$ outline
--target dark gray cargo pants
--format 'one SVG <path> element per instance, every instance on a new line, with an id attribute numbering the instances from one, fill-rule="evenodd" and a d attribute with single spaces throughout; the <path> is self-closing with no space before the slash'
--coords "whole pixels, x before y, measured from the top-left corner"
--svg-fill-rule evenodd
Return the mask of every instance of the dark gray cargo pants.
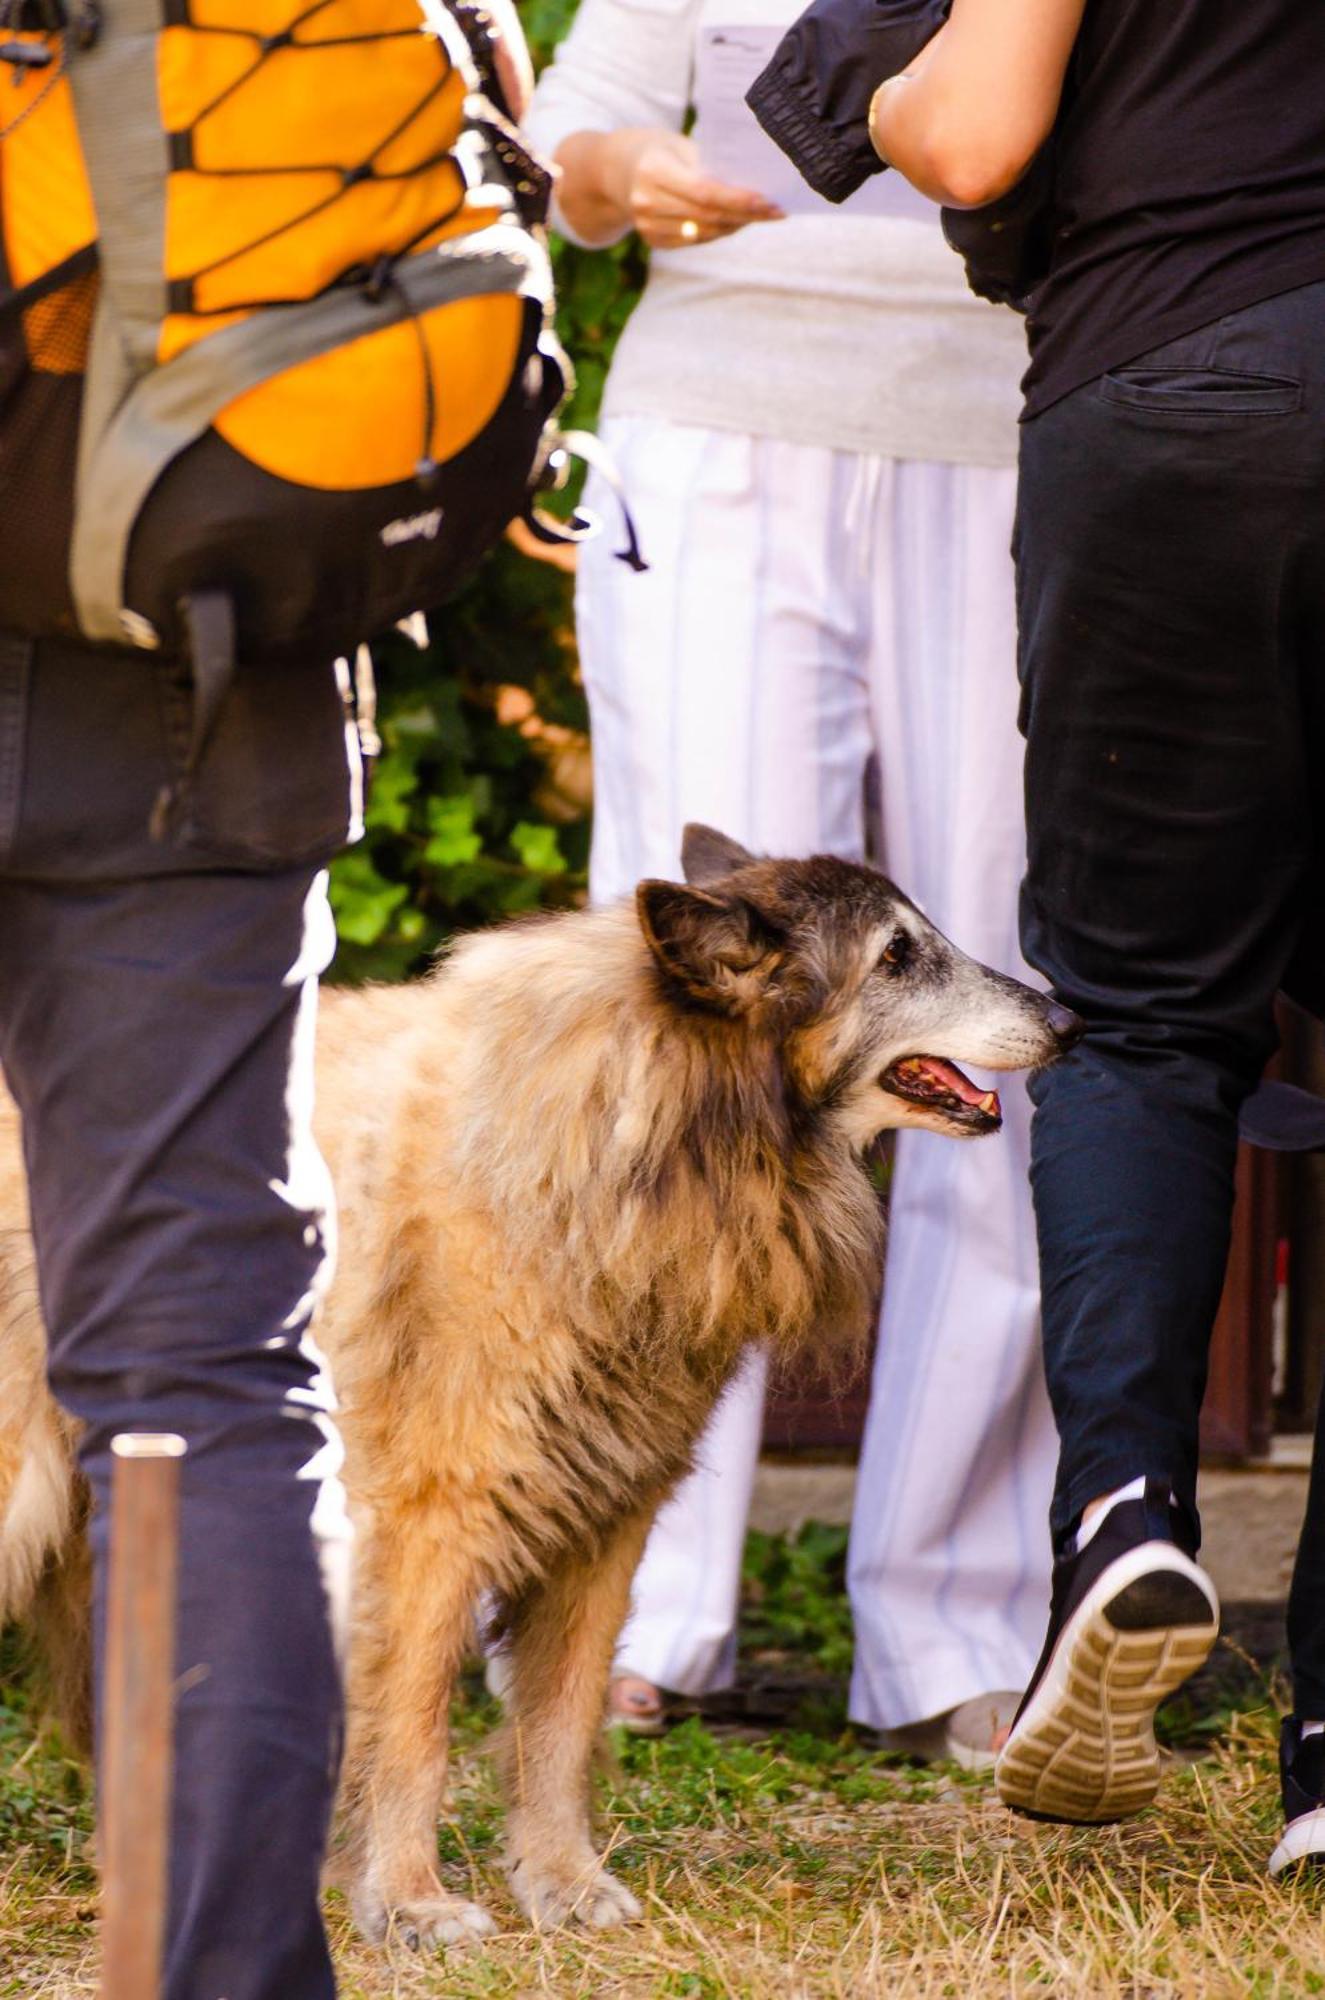
<path id="1" fill-rule="evenodd" d="M 240 675 L 219 721 L 178 840 L 157 846 L 146 830 L 154 797 L 178 770 L 190 716 L 188 682 L 169 663 L 0 637 L 0 1065 L 21 1109 L 53 1392 L 87 1427 L 82 1457 L 97 1499 L 94 1535 L 99 1589 L 104 1580 L 109 1438 L 120 1429 L 180 1431 L 189 1443 L 182 1484 L 177 1763 L 166 1990 L 169 2000 L 323 2000 L 335 1991 L 316 1895 L 339 1746 L 341 1702 L 332 1609 L 348 1551 L 328 1380 L 306 1330 L 326 1259 L 330 1193 L 309 1130 L 314 992 L 334 942 L 321 868 L 348 835 L 358 780 L 357 757 L 332 669 Z"/>

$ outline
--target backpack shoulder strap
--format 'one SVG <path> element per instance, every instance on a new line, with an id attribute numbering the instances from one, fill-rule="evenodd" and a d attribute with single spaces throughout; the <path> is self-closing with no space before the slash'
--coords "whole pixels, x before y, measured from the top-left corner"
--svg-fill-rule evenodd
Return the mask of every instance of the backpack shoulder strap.
<path id="1" fill-rule="evenodd" d="M 134 374 L 153 365 L 158 328 L 167 308 L 164 250 L 168 156 L 158 101 L 157 38 L 162 26 L 161 0 L 115 0 L 113 20 L 90 47 L 69 49 L 67 65 L 84 162 L 96 212 L 101 252 L 103 302 Z M 97 360 L 96 341 L 89 367 L 89 394 Z"/>

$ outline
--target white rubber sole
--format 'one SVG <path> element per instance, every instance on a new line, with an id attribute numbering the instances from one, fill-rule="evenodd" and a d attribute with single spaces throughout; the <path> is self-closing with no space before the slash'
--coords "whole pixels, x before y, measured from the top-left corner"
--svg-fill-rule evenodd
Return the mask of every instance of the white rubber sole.
<path id="1" fill-rule="evenodd" d="M 1316 1809 L 1299 1816 L 1287 1825 L 1283 1836 L 1271 1855 L 1268 1865 L 1268 1871 L 1273 1878 L 1289 1867 L 1308 1860 L 1325 1861 L 1325 1809 Z"/>
<path id="2" fill-rule="evenodd" d="M 1218 1635 L 1219 1603 L 1207 1574 L 1170 1543 L 1155 1540 L 1127 1552 L 1105 1570 L 1069 1620 L 1031 1701 L 1017 1722 L 996 1764 L 996 1788 L 1004 1803 L 1030 1816 L 1078 1824 L 1098 1824 L 1129 1816 L 1151 1803 L 1159 1786 L 1161 1766 L 1152 1723 L 1159 1704 L 1206 1661 Z"/>

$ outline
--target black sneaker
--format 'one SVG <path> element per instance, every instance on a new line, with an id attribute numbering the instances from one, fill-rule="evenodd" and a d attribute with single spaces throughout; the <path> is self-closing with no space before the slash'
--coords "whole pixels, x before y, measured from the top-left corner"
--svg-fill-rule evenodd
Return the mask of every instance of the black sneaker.
<path id="1" fill-rule="evenodd" d="M 1145 1497 L 1116 1503 L 1083 1550 L 1056 1563 L 1046 1644 L 996 1767 L 997 1790 L 1005 1803 L 1030 1817 L 1086 1824 L 1117 1820 L 1148 1806 L 1158 1789 L 1161 1764 L 1152 1726 L 1156 1709 L 1208 1657 L 1218 1633 L 1219 1607 L 1214 1585 L 1193 1559 L 1196 1549 L 1186 1522 L 1158 1481 L 1148 1483 Z"/>
<path id="2" fill-rule="evenodd" d="M 1275 1877 L 1292 1867 L 1325 1863 L 1325 1734 L 1316 1733 L 1304 1739 L 1299 1719 L 1289 1716 L 1281 1723 L 1280 1764 L 1285 1830 L 1269 1861 L 1269 1873 Z"/>

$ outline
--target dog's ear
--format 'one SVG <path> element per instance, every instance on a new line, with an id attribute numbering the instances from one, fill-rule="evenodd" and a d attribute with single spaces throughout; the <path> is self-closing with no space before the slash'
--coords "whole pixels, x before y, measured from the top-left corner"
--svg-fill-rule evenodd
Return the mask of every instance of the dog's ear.
<path id="1" fill-rule="evenodd" d="M 636 889 L 636 908 L 643 933 L 656 962 L 671 982 L 695 1002 L 729 1014 L 741 1013 L 760 997 L 777 967 L 783 937 L 769 918 L 741 896 L 726 897 L 667 881 L 645 880 Z"/>
<path id="2" fill-rule="evenodd" d="M 682 837 L 681 854 L 683 875 L 687 883 L 702 884 L 721 878 L 753 863 L 755 857 L 736 841 L 705 824 L 693 822 L 685 826 Z"/>

